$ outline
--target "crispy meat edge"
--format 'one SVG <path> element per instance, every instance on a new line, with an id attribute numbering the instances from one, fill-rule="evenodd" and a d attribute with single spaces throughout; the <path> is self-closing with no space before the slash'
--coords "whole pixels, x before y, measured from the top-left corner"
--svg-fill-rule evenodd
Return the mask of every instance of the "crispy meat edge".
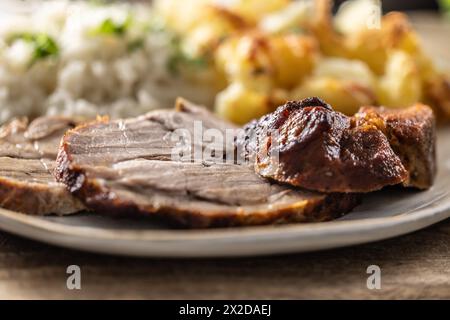
<path id="1" fill-rule="evenodd" d="M 25 183 L 8 178 L 0 177 L 0 207 L 6 209 L 24 213 L 30 215 L 44 215 L 56 213 L 62 215 L 69 214 L 81 211 L 84 207 L 80 201 L 62 188 L 61 190 L 53 189 L 49 186 L 38 183 Z M 69 208 L 73 208 L 70 210 L 66 210 Z"/>

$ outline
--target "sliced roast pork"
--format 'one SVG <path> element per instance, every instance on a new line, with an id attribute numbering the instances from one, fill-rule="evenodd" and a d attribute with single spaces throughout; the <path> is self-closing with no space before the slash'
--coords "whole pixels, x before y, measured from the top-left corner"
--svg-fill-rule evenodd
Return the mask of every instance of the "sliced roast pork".
<path id="1" fill-rule="evenodd" d="M 240 226 L 290 222 L 324 221 L 338 217 L 354 208 L 358 202 L 357 196 L 350 194 L 324 194 L 297 189 L 272 183 L 260 177 L 250 166 L 231 161 L 224 161 L 234 150 L 234 135 L 237 128 L 220 120 L 204 109 L 193 106 L 183 100 L 177 102 L 177 110 L 156 111 L 137 118 L 113 121 L 101 120 L 75 128 L 64 136 L 58 156 L 56 173 L 58 180 L 68 185 L 71 191 L 91 209 L 108 214 L 139 214 L 162 219 L 188 227 Z M 203 131 L 201 142 L 191 138 L 198 134 L 199 126 Z M 217 132 L 224 138 L 229 135 L 230 139 L 209 139 Z"/>
<path id="2" fill-rule="evenodd" d="M 56 182 L 53 173 L 59 143 L 64 133 L 67 129 L 73 128 L 74 124 L 68 119 L 57 117 L 44 117 L 37 119 L 30 123 L 27 119 L 16 119 L 0 128 L 0 207 L 33 215 L 55 214 L 64 215 L 80 211 L 83 207 L 82 203 L 68 192 L 64 184 Z"/>
<path id="3" fill-rule="evenodd" d="M 254 165 L 255 171 L 262 176 L 282 183 L 322 192 L 371 192 L 389 185 L 403 184 L 405 186 L 426 189 L 432 185 L 436 171 L 435 146 L 435 119 L 432 111 L 429 107 L 419 104 L 410 108 L 393 110 L 373 107 L 364 107 L 352 118 L 335 111 L 323 101 L 317 98 L 310 98 L 302 101 L 293 101 L 279 107 L 276 111 L 246 125 L 245 134 L 236 139 L 240 150 Z M 277 154 L 276 158 L 268 155 Z"/>

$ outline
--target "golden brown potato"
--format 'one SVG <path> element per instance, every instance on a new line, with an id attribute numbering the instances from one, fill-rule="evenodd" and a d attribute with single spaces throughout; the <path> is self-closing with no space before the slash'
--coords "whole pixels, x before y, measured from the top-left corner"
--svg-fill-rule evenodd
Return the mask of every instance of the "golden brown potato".
<path id="1" fill-rule="evenodd" d="M 382 17 L 376 0 L 352 0 L 333 17 L 331 0 L 304 0 L 300 1 L 278 0 L 236 0 L 232 1 L 200 0 L 181 1 L 175 0 L 157 0 L 157 7 L 168 27 L 181 36 L 181 49 L 193 62 L 207 60 L 207 66 L 201 70 L 188 68 L 186 79 L 208 78 L 204 82 L 216 91 L 223 90 L 216 98 L 216 110 L 227 119 L 242 123 L 271 111 L 278 103 L 282 103 L 287 99 L 299 99 L 311 96 L 318 96 L 328 101 L 338 110 L 351 115 L 362 105 L 385 105 L 391 107 L 402 107 L 418 102 L 428 102 L 443 116 L 450 118 L 450 88 L 448 78 L 438 71 L 429 57 L 425 53 L 416 33 L 404 13 L 392 12 Z"/>
<path id="2" fill-rule="evenodd" d="M 412 56 L 400 50 L 391 54 L 387 63 L 385 73 L 380 79 L 377 95 L 379 104 L 389 107 L 406 107 L 422 100 L 422 82 L 418 66 Z"/>
<path id="3" fill-rule="evenodd" d="M 313 96 L 317 96 L 328 102 L 336 110 L 344 113 L 348 115 L 353 115 L 362 105 L 374 105 L 376 98 L 373 92 L 365 86 L 353 81 L 341 80 L 330 77 L 311 77 L 313 78 L 306 79 L 302 85 L 292 91 L 290 95 L 290 100 L 298 100 Z"/>
<path id="4" fill-rule="evenodd" d="M 420 48 L 418 37 L 411 27 L 405 14 L 397 12 L 392 12 L 382 17 L 380 24 L 380 28 L 369 28 L 365 26 L 361 26 L 346 34 L 338 33 L 333 24 L 333 19 L 331 11 L 331 0 L 317 0 L 315 23 L 313 27 L 313 31 L 318 38 L 322 51 L 327 55 L 361 60 L 368 64 L 369 66 L 377 75 L 383 75 L 387 61 L 392 50 L 402 50 L 411 54 L 420 54 Z"/>
<path id="5" fill-rule="evenodd" d="M 155 3 L 156 12 L 161 15 L 169 27 L 182 34 L 188 34 L 191 30 L 199 25 L 210 24 L 214 29 L 216 24 L 228 24 L 234 27 L 240 27 L 243 25 L 254 27 L 265 15 L 275 12 L 284 8 L 292 1 L 288 0 L 239 0 L 227 1 L 205 0 L 191 0 L 187 1 L 171 0 L 156 0 Z"/>
<path id="6" fill-rule="evenodd" d="M 225 7 L 241 16 L 246 20 L 255 24 L 266 15 L 275 12 L 284 8 L 292 1 L 288 0 L 234 0 L 232 1 L 215 1 L 221 3 L 225 6 Z"/>
<path id="7" fill-rule="evenodd" d="M 317 39 L 319 43 L 321 51 L 328 56 L 334 56 L 348 58 L 350 55 L 350 51 L 346 44 L 344 43 L 345 37 L 337 32 L 336 31 L 333 25 L 332 6 L 332 0 L 316 0 L 314 14 L 312 17 L 311 30 L 314 35 Z"/>
<path id="8" fill-rule="evenodd" d="M 210 55 L 214 51 L 221 41 L 230 35 L 247 28 L 245 22 L 238 17 L 227 11 L 216 7 L 206 7 L 205 12 L 209 12 L 214 18 L 204 21 L 200 21 L 194 26 L 191 29 L 185 36 L 183 45 L 186 51 L 195 56 Z"/>
<path id="9" fill-rule="evenodd" d="M 239 81 L 243 83 L 249 88 L 259 91 L 277 88 L 289 89 L 294 87 L 306 76 L 311 73 L 318 57 L 318 51 L 316 41 L 311 37 L 291 34 L 285 35 L 265 35 L 258 33 L 248 33 L 241 36 L 233 37 L 224 42 L 218 49 L 216 55 L 217 67 L 224 72 L 230 82 Z"/>
<path id="10" fill-rule="evenodd" d="M 313 16 L 315 7 L 314 4 L 314 0 L 304 0 L 302 1 L 292 1 L 286 6 L 279 10 L 265 16 L 259 21 L 258 28 L 264 32 L 271 34 L 281 34 L 286 33 L 307 31 L 310 27 L 312 21 L 311 17 Z"/>
<path id="11" fill-rule="evenodd" d="M 216 52 L 215 57 L 216 66 L 219 72 L 225 75 L 228 83 L 235 82 L 239 82 L 251 90 L 260 91 L 268 91 L 273 87 L 272 80 L 274 72 L 274 67 L 270 58 L 269 49 L 266 38 L 251 34 L 244 34 L 246 35 L 232 37 L 228 39 L 219 46 Z"/>
<path id="12" fill-rule="evenodd" d="M 155 9 L 158 16 L 160 16 L 168 27 L 180 33 L 188 32 L 200 21 L 204 20 L 207 15 L 204 11 L 204 8 L 209 4 L 210 0 L 191 0 L 187 1 L 169 0 L 155 0 Z"/>
<path id="13" fill-rule="evenodd" d="M 287 101 L 287 94 L 282 90 L 276 90 L 272 92 L 262 92 L 254 91 L 248 88 L 243 84 L 239 82 L 234 82 L 228 86 L 225 90 L 219 93 L 216 98 L 215 111 L 224 118 L 237 124 L 244 124 L 263 115 L 271 112 L 278 106 Z"/>
<path id="14" fill-rule="evenodd" d="M 313 72 L 313 77 L 328 77 L 340 80 L 352 81 L 366 87 L 370 90 L 375 91 L 377 79 L 373 72 L 370 69 L 363 61 L 349 59 L 330 57 L 324 57 L 318 61 Z"/>
<path id="15" fill-rule="evenodd" d="M 279 87 L 288 89 L 292 88 L 296 85 L 306 76 L 311 73 L 316 63 L 318 56 L 318 49 L 315 39 L 309 37 L 291 34 L 283 37 L 277 36 L 270 41 L 269 42 L 271 57 L 275 67 L 275 78 L 274 78 L 276 87 Z"/>
<path id="16" fill-rule="evenodd" d="M 351 115 L 357 111 L 361 105 L 373 105 L 376 101 L 376 97 L 377 79 L 368 66 L 362 61 L 339 58 L 322 58 L 318 63 L 311 76 L 303 81 L 304 82 L 291 92 L 290 99 L 295 100 L 313 96 L 317 96 L 321 97 L 328 102 L 338 111 Z"/>
<path id="17" fill-rule="evenodd" d="M 208 0 L 174 1 L 176 0 L 163 0 L 155 2 L 158 14 L 162 17 L 166 27 L 180 35 L 183 39 L 182 43 L 184 50 L 192 56 L 200 56 L 211 53 L 222 40 L 230 35 L 250 27 L 244 18 L 222 6 L 216 5 L 214 1 Z"/>
<path id="18" fill-rule="evenodd" d="M 393 12 L 384 16 L 381 22 L 381 29 L 365 29 L 349 37 L 346 42 L 350 52 L 350 57 L 358 59 L 367 63 L 375 73 L 380 75 L 384 73 L 387 64 L 391 54 L 395 51 L 400 50 L 412 55 L 419 54 L 417 35 L 413 31 L 405 15 L 397 12 Z"/>

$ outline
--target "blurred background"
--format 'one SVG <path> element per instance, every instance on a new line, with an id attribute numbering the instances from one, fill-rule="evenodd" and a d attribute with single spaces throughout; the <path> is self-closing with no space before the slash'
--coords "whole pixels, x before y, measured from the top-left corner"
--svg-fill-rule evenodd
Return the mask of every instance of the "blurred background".
<path id="1" fill-rule="evenodd" d="M 437 10 L 439 7 L 437 2 L 450 2 L 450 1 L 428 0 L 382 0 L 383 6 L 383 11 L 402 10 Z M 337 5 L 341 4 L 345 0 L 339 0 L 335 1 Z"/>
<path id="2" fill-rule="evenodd" d="M 422 10 L 426 9 L 433 10 L 438 10 L 439 6 L 438 2 L 446 2 L 450 3 L 450 0 L 439 1 L 441 0 L 382 0 L 383 6 L 385 11 L 400 10 Z M 110 1 L 119 1 L 138 2 L 136 1 L 145 2 L 151 2 L 151 0 L 111 0 Z M 346 0 L 334 0 L 337 6 Z"/>
<path id="3" fill-rule="evenodd" d="M 386 12 L 396 10 L 406 11 L 421 10 L 437 10 L 441 9 L 444 11 L 450 10 L 450 0 L 381 0 L 383 7 L 383 11 Z M 146 2 L 150 3 L 153 0 L 85 0 L 92 2 Z M 24 2 L 30 0 L 0 0 L 0 6 L 4 6 L 5 4 L 17 2 Z M 335 0 L 335 9 L 346 0 Z M 72 0 L 75 1 L 81 1 L 79 0 Z M 40 0 L 43 1 L 47 0 Z"/>
<path id="4" fill-rule="evenodd" d="M 383 6 L 384 11 L 403 10 L 438 10 L 440 5 L 444 7 L 446 3 L 450 5 L 450 0 L 382 0 Z M 121 1 L 135 2 L 140 1 L 151 2 L 151 0 L 123 0 Z M 346 0 L 335 0 L 336 7 Z"/>
<path id="5" fill-rule="evenodd" d="M 450 3 L 450 0 L 392 0 L 382 0 L 383 8 L 386 12 L 394 10 L 437 10 L 441 2 L 445 4 L 445 2 Z M 125 1 L 134 2 L 138 1 L 142 1 L 151 2 L 151 0 L 122 0 Z M 336 3 L 336 7 L 346 0 L 338 0 L 334 2 Z"/>
<path id="6" fill-rule="evenodd" d="M 435 10 L 450 11 L 450 0 L 381 0 L 383 7 L 383 11 L 385 12 L 397 10 L 404 11 L 427 10 Z M 88 0 L 86 1 L 119 2 L 152 2 L 152 0 Z M 346 0 L 335 0 L 335 10 L 337 10 L 337 7 Z M 25 0 L 1 0 L 1 2 L 6 1 L 27 1 Z"/>
<path id="7" fill-rule="evenodd" d="M 384 11 L 401 10 L 437 10 L 441 4 L 443 6 L 450 3 L 450 0 L 382 0 Z M 93 2 L 136 2 L 151 2 L 151 0 L 86 0 Z M 27 0 L 0 0 L 0 2 L 12 2 L 25 1 Z M 346 0 L 335 0 L 336 6 L 337 6 Z"/>

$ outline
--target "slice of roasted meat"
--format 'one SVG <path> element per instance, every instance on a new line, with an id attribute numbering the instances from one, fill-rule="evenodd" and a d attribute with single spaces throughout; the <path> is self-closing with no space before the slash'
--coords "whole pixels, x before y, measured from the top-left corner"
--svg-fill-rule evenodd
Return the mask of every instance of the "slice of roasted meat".
<path id="1" fill-rule="evenodd" d="M 60 140 L 66 130 L 74 127 L 71 120 L 60 117 L 44 117 L 37 119 L 30 123 L 27 119 L 16 119 L 0 128 L 0 207 L 20 212 L 34 215 L 55 214 L 63 215 L 80 211 L 83 207 L 82 203 L 68 192 L 65 185 L 57 182 L 53 175 L 55 161 Z"/>
<path id="2" fill-rule="evenodd" d="M 138 214 L 161 219 L 187 227 L 208 227 L 254 225 L 290 222 L 324 221 L 338 217 L 354 208 L 358 202 L 357 196 L 350 194 L 322 194 L 274 184 L 259 176 L 250 166 L 223 162 L 226 152 L 221 148 L 229 144 L 219 142 L 214 150 L 215 160 L 195 161 L 174 158 L 173 153 L 177 147 L 178 139 L 172 139 L 172 134 L 179 130 L 187 141 L 196 135 L 195 129 L 200 123 L 206 135 L 206 130 L 211 129 L 225 137 L 227 128 L 233 133 L 238 128 L 220 120 L 204 109 L 195 107 L 183 100 L 178 100 L 177 111 L 156 111 L 137 118 L 113 121 L 102 120 L 75 128 L 64 136 L 58 157 L 56 174 L 59 180 L 68 185 L 71 191 L 90 208 L 98 212 L 108 214 Z M 187 144 L 193 150 L 199 147 L 203 153 L 212 142 L 204 143 L 194 140 Z M 234 148 L 234 140 L 232 135 L 229 143 Z"/>
<path id="3" fill-rule="evenodd" d="M 364 107 L 352 118 L 335 111 L 327 104 L 318 98 L 310 98 L 296 102 L 289 102 L 280 107 L 276 111 L 246 125 L 243 134 L 236 139 L 240 154 L 248 159 L 261 176 L 292 185 L 322 192 L 371 192 L 387 186 L 401 184 L 422 189 L 430 188 L 436 172 L 435 158 L 435 121 L 432 110 L 428 107 L 420 104 L 404 110 L 389 110 L 384 108 Z"/>

